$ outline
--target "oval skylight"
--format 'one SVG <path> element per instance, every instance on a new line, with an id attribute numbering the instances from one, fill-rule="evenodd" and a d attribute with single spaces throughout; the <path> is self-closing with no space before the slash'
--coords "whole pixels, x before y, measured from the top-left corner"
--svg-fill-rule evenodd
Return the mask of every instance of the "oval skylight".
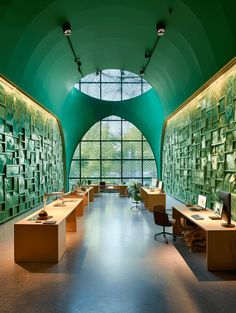
<path id="1" fill-rule="evenodd" d="M 106 69 L 108 70 L 98 71 L 95 73 L 90 74 L 81 79 L 74 87 L 86 94 L 92 97 L 103 100 L 110 101 L 120 101 L 130 99 L 138 96 L 146 92 L 152 88 L 142 77 L 131 72 L 114 69 Z"/>

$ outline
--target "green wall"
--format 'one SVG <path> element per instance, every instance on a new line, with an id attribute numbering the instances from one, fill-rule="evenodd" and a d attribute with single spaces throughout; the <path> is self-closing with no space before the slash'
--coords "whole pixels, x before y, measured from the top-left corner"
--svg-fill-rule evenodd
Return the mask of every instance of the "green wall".
<path id="1" fill-rule="evenodd" d="M 58 125 L 56 118 L 43 109 L 0 77 L 0 223 L 21 213 L 39 204 L 43 201 L 43 193 L 61 190 L 64 182 L 63 159 L 63 151 L 60 131 Z"/>
<path id="2" fill-rule="evenodd" d="M 143 132 L 150 143 L 158 159 L 160 154 L 160 138 L 162 130 L 163 118 L 167 118 L 188 97 L 230 60 L 235 56 L 236 46 L 235 10 L 236 6 L 235 0 L 200 1 L 196 0 L 146 0 L 92 1 L 74 0 L 65 1 L 59 0 L 29 1 L 12 0 L 0 2 L 0 24 L 1 46 L 0 73 L 27 93 L 61 120 L 66 139 L 66 166 L 68 170 L 73 150 L 87 129 L 98 120 L 110 114 L 120 115 L 133 123 Z M 118 104 L 102 103 L 74 93 L 73 86 L 81 78 L 66 39 L 62 31 L 62 23 L 66 21 L 70 21 L 72 29 L 71 40 L 77 54 L 80 58 L 84 75 L 108 68 L 124 69 L 138 74 L 141 68 L 146 65 L 145 51 L 151 51 L 157 38 L 156 31 L 156 23 L 163 20 L 166 24 L 166 33 L 159 41 L 143 77 L 152 85 L 158 96 L 145 95 L 144 101 L 139 99 Z"/>
<path id="3" fill-rule="evenodd" d="M 161 142 L 161 131 L 163 126 L 164 118 L 163 110 L 156 92 L 152 90 L 136 98 L 120 102 L 111 102 L 98 100 L 85 95 L 73 88 L 70 93 L 65 102 L 63 113 L 61 117 L 61 122 L 65 137 L 67 181 L 68 182 L 70 163 L 75 149 L 82 138 L 89 128 L 98 121 L 110 115 L 117 115 L 131 122 L 141 131 L 148 141 L 151 146 L 157 162 L 157 168 L 160 169 L 160 159 L 161 154 L 160 150 Z"/>
<path id="4" fill-rule="evenodd" d="M 208 201 L 207 203 L 208 207 L 212 207 L 214 201 L 218 199 L 218 191 L 221 190 L 232 192 L 232 200 L 233 218 L 236 219 L 236 182 L 233 180 L 236 179 L 236 67 L 235 62 L 232 66 L 221 74 L 218 78 L 207 87 L 171 118 L 167 122 L 164 136 L 163 155 L 163 179 L 166 192 L 185 202 L 196 203 L 198 194 L 203 194 L 207 196 Z"/>

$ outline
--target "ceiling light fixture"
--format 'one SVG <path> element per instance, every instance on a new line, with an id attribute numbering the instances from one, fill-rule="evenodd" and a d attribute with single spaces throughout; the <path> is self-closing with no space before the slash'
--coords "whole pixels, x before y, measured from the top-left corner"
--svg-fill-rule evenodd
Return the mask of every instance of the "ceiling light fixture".
<path id="1" fill-rule="evenodd" d="M 164 35 L 165 34 L 165 30 L 166 26 L 163 22 L 158 22 L 156 26 L 156 31 L 158 36 L 160 37 Z"/>
<path id="2" fill-rule="evenodd" d="M 67 39 L 71 50 L 74 57 L 74 60 L 77 65 L 77 68 L 82 77 L 84 77 L 84 75 L 81 69 L 82 64 L 79 57 L 77 57 L 76 53 L 71 41 L 70 37 L 72 33 L 71 27 L 69 22 L 64 22 L 62 26 L 63 32 Z"/>
<path id="3" fill-rule="evenodd" d="M 145 54 L 145 58 L 150 58 L 151 57 L 151 53 L 148 51 L 146 51 Z"/>
<path id="4" fill-rule="evenodd" d="M 156 48 L 158 42 L 160 38 L 161 37 L 165 34 L 165 30 L 166 26 L 164 22 L 158 22 L 156 25 L 156 27 L 157 37 L 154 45 L 151 51 L 147 50 L 146 49 L 145 55 L 144 55 L 146 59 L 148 59 L 145 66 L 140 70 L 140 76 L 144 76 L 145 74 L 145 72 L 148 66 L 154 52 Z"/>
<path id="5" fill-rule="evenodd" d="M 69 22 L 65 22 L 62 26 L 63 30 L 65 36 L 71 36 L 72 32 L 71 27 Z"/>
<path id="6" fill-rule="evenodd" d="M 145 72 L 145 70 L 143 69 L 140 70 L 140 75 L 141 77 L 144 76 Z"/>

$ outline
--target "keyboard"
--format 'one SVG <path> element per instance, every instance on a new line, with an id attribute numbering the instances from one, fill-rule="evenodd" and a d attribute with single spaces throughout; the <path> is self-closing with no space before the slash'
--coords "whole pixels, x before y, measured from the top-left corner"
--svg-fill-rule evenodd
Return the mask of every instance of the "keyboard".
<path id="1" fill-rule="evenodd" d="M 221 220 L 222 218 L 215 215 L 213 216 L 209 216 L 209 219 L 214 220 Z"/>
<path id="2" fill-rule="evenodd" d="M 197 220 L 203 220 L 204 218 L 204 217 L 198 214 L 193 214 L 195 215 L 191 215 L 191 217 Z"/>
<path id="3" fill-rule="evenodd" d="M 201 211 L 201 208 L 197 207 L 192 207 L 190 208 L 189 209 L 189 210 L 194 211 Z"/>

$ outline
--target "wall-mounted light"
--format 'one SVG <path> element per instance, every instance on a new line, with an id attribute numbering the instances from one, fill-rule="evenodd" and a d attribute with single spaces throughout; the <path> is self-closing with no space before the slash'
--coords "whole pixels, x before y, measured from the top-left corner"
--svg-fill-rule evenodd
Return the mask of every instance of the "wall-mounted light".
<path id="1" fill-rule="evenodd" d="M 145 54 L 145 58 L 150 58 L 151 56 L 151 55 L 150 51 L 146 51 Z"/>
<path id="2" fill-rule="evenodd" d="M 166 26 L 165 23 L 161 22 L 158 22 L 156 26 L 156 31 L 158 36 L 160 37 L 164 35 L 165 34 L 165 30 Z"/>
<path id="3" fill-rule="evenodd" d="M 77 64 L 77 68 L 82 77 L 84 76 L 82 71 L 81 68 L 82 64 L 79 57 L 78 58 L 75 52 L 75 50 L 72 44 L 70 37 L 72 33 L 71 27 L 69 22 L 64 22 L 62 26 L 63 32 L 67 39 L 70 47 L 73 54 L 75 63 Z"/>
<path id="4" fill-rule="evenodd" d="M 63 30 L 65 36 L 70 36 L 72 33 L 71 27 L 69 22 L 65 22 L 62 26 Z"/>
<path id="5" fill-rule="evenodd" d="M 144 76 L 145 71 L 143 70 L 145 69 L 141 69 L 140 72 L 140 76 Z"/>
<path id="6" fill-rule="evenodd" d="M 166 26 L 163 22 L 158 22 L 156 25 L 156 31 L 158 36 L 157 37 L 154 45 L 151 51 L 147 50 L 146 49 L 145 55 L 144 55 L 147 60 L 146 64 L 140 71 L 140 76 L 144 76 L 146 70 L 148 66 L 154 52 L 156 48 L 158 42 L 160 38 L 161 37 L 165 34 L 165 30 Z"/>

